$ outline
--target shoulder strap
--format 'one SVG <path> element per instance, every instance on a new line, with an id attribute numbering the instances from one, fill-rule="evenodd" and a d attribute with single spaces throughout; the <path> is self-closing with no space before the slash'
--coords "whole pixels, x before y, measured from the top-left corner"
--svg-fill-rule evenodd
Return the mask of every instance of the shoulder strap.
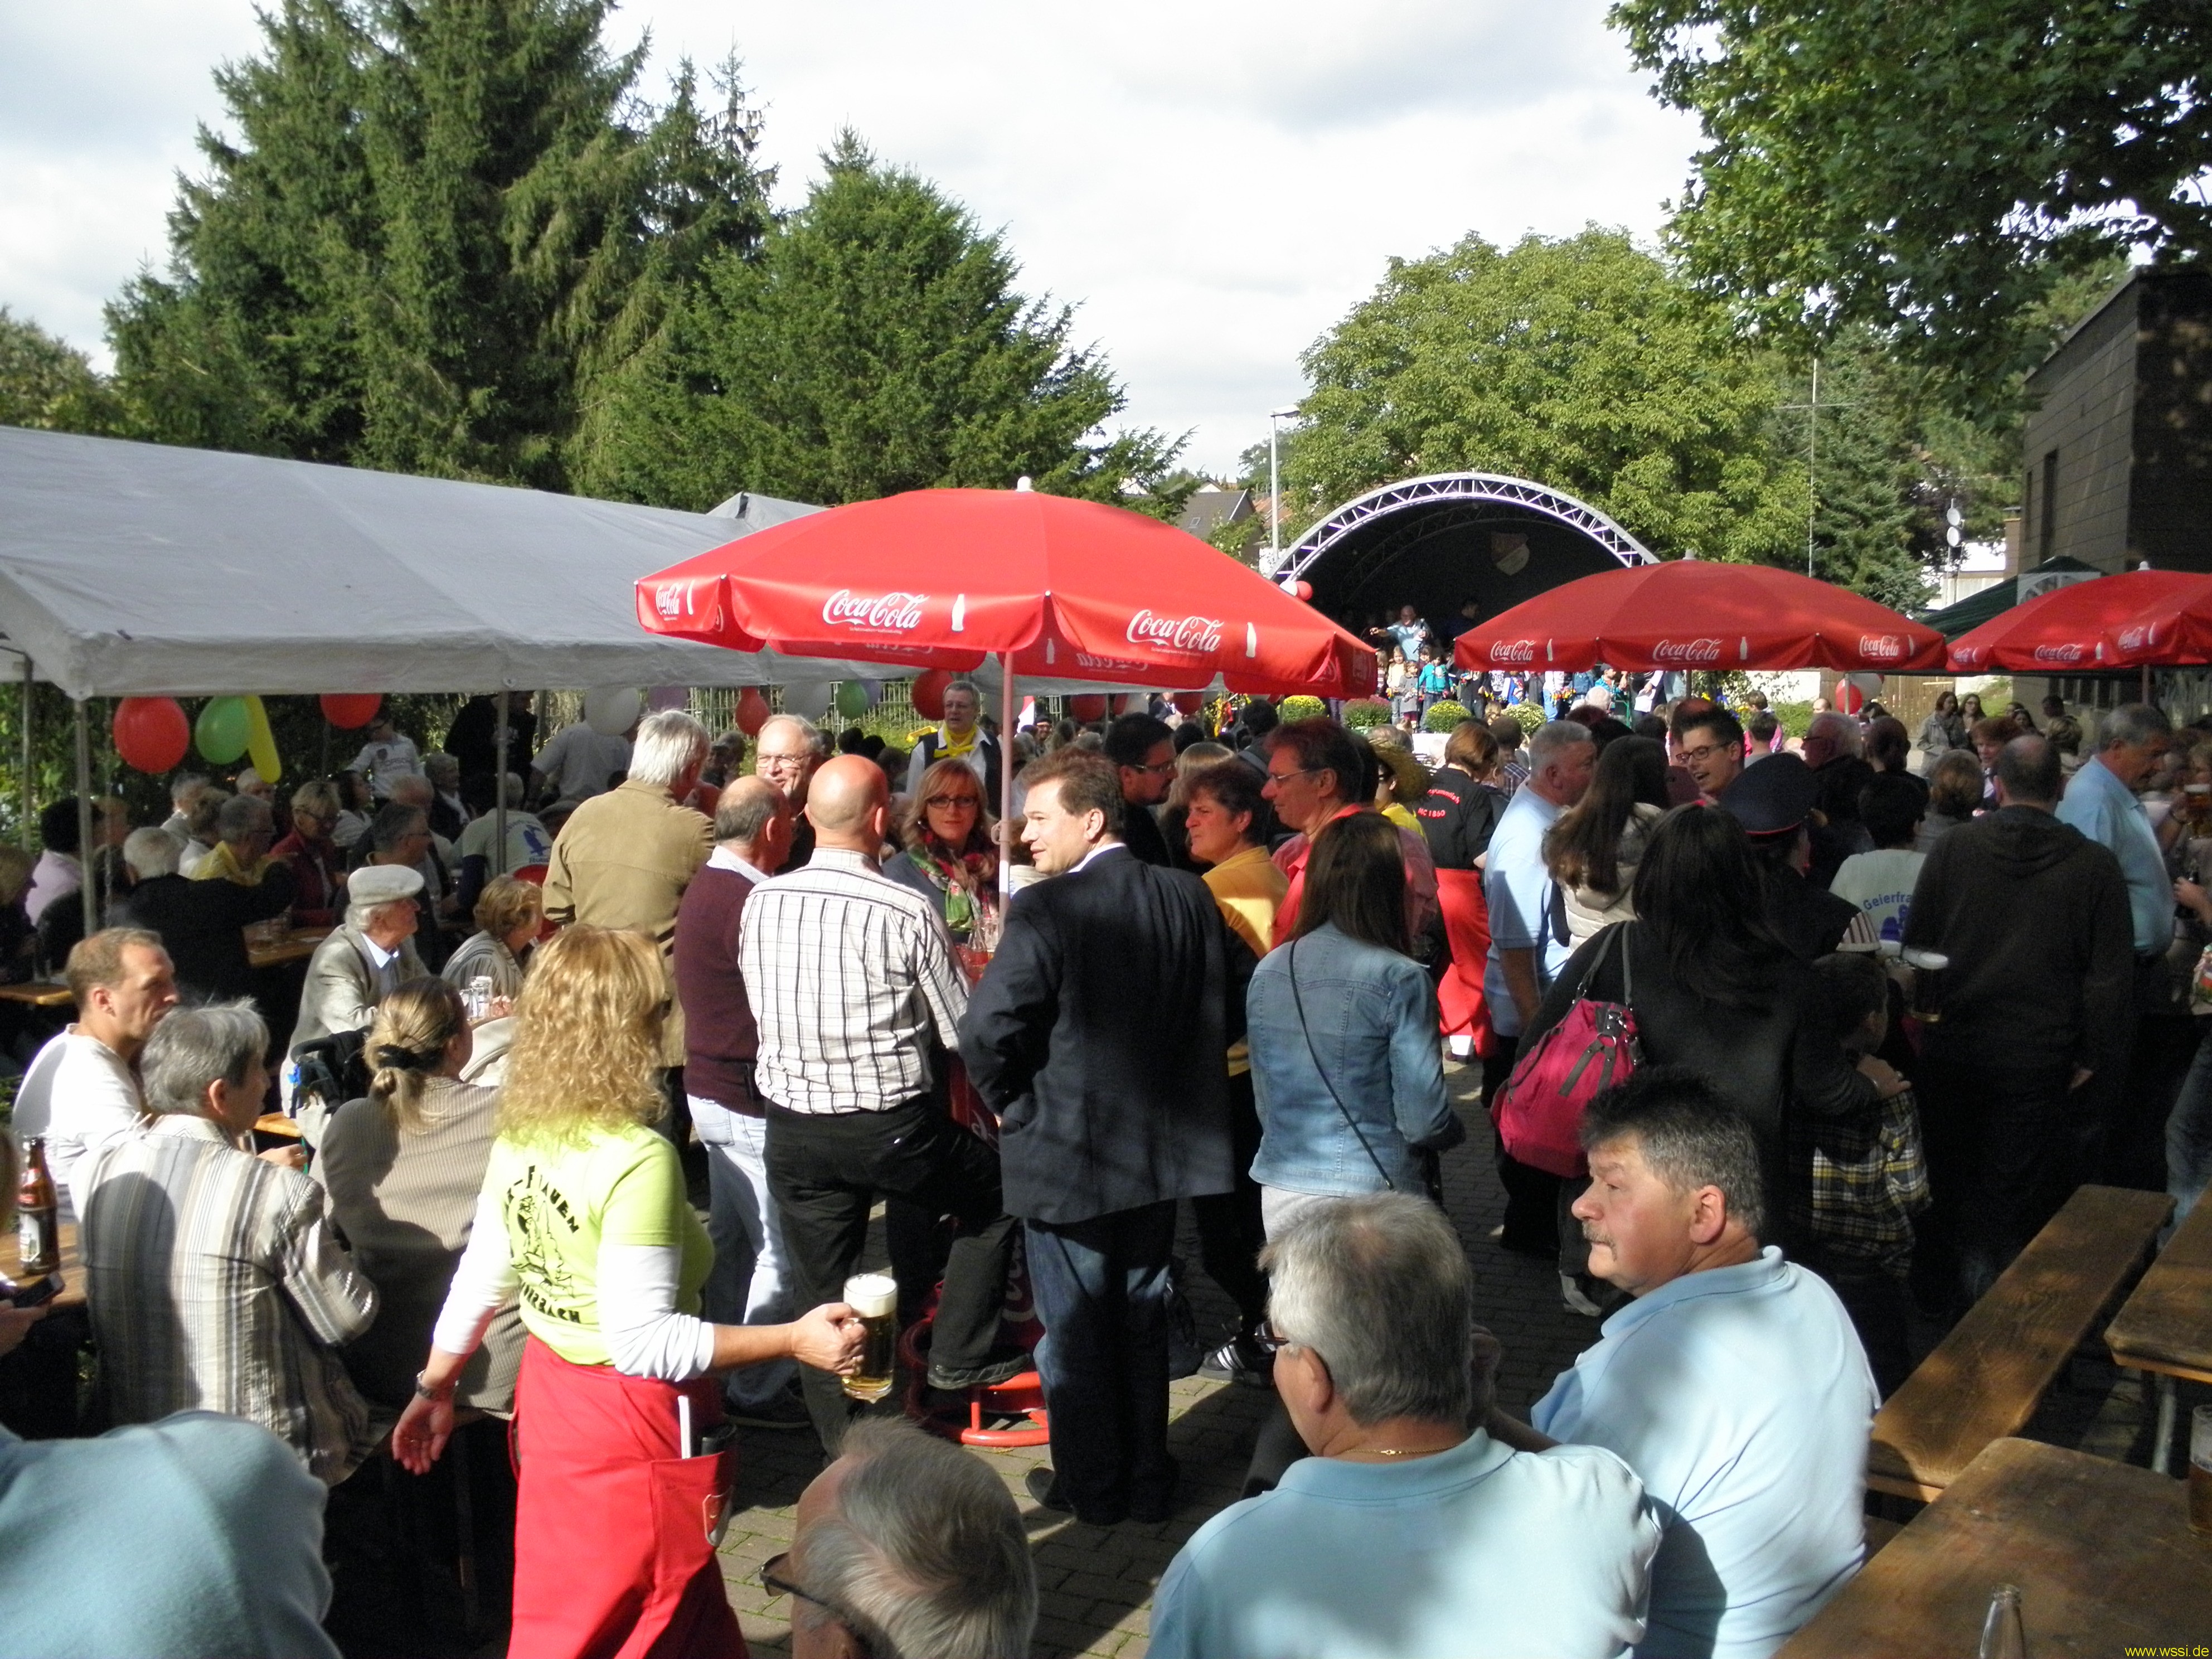
<path id="1" fill-rule="evenodd" d="M 1396 1191 L 1395 1184 L 1336 1090 L 1315 1048 L 1303 1008 L 1302 996 L 1296 971 L 1296 951 L 1301 940 L 1293 939 L 1286 957 L 1286 966 L 1302 1035 L 1310 1056 L 1331 1098 L 1388 1189 Z"/>

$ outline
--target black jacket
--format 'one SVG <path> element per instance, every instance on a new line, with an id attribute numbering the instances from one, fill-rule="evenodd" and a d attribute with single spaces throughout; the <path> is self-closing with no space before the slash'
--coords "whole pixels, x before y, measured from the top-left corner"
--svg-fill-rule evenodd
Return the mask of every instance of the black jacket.
<path id="1" fill-rule="evenodd" d="M 1648 924 L 1631 921 L 1588 992 L 1603 1000 L 1631 1000 L 1645 1063 L 1686 1066 L 1701 1073 L 1748 1119 L 1759 1142 L 1767 1179 L 1767 1222 L 1763 1242 L 1789 1244 L 1787 1217 L 1805 1207 L 1802 1189 L 1809 1182 L 1809 1170 L 1790 1170 L 1785 1158 L 1792 1123 L 1802 1118 L 1836 1118 L 1868 1111 L 1876 1097 L 1876 1088 L 1845 1057 L 1812 969 L 1795 957 L 1776 957 L 1755 1005 L 1735 1007 L 1708 1000 L 1675 975 Z M 1584 944 L 1559 975 L 1522 1041 L 1522 1053 L 1567 1013 L 1601 944 L 1615 929 L 1608 927 Z M 1624 996 L 1623 953 L 1634 997 Z"/>
<path id="2" fill-rule="evenodd" d="M 1150 807 L 1125 802 L 1123 806 L 1121 836 L 1124 844 L 1142 862 L 1157 866 L 1171 866 L 1174 863 L 1164 833 Z"/>
<path id="3" fill-rule="evenodd" d="M 1857 907 L 1786 866 L 1769 866 L 1763 873 L 1767 887 L 1766 919 L 1770 927 L 1802 961 L 1810 962 L 1834 951 L 1859 913 Z"/>
<path id="4" fill-rule="evenodd" d="M 1906 921 L 1905 944 L 1940 951 L 1950 959 L 1942 981 L 1942 1018 L 1928 1036 L 1929 1051 L 1972 1054 L 1992 1071 L 2039 1071 L 2081 1066 L 2110 1078 L 2124 1062 L 2134 963 L 2131 915 L 2123 876 L 2114 854 L 2045 811 L 2011 805 L 1954 828 L 1938 842 L 1923 866 Z"/>
<path id="5" fill-rule="evenodd" d="M 1125 850 L 1107 853 L 1085 868 L 1024 888 L 1007 908 L 1000 945 L 972 998 L 959 1036 L 971 1084 L 1001 1117 L 1000 1155 L 1006 1206 L 1011 1213 L 1048 1223 L 1069 1224 L 1176 1198 L 1226 1192 L 1233 1185 L 1224 1056 L 1229 1038 L 1226 929 L 1209 891 L 1194 875 L 1146 865 Z"/>
<path id="6" fill-rule="evenodd" d="M 246 888 L 223 878 L 193 880 L 173 874 L 139 881 L 111 912 L 111 925 L 143 927 L 159 933 L 173 964 L 179 988 L 189 994 L 223 1000 L 252 993 L 252 973 L 242 933 L 244 927 L 285 914 L 292 903 L 295 884 L 289 864 L 272 863 L 258 885 Z"/>

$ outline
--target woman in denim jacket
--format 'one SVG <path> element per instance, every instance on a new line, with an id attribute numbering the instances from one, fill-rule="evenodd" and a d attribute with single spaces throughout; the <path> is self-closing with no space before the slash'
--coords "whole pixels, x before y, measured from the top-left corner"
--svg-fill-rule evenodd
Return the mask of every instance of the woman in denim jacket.
<path id="1" fill-rule="evenodd" d="M 1395 828 L 1374 812 L 1361 812 L 1332 821 L 1316 838 L 1294 938 L 1268 955 L 1253 975 L 1247 998 L 1253 1076 L 1263 1137 L 1251 1173 L 1262 1188 L 1263 1218 L 1271 1237 L 1292 1212 L 1318 1199 L 1390 1189 L 1420 1194 L 1428 1191 L 1425 1154 L 1455 1146 L 1466 1133 L 1444 1094 L 1436 997 L 1429 975 L 1409 955 L 1405 915 L 1406 871 Z"/>

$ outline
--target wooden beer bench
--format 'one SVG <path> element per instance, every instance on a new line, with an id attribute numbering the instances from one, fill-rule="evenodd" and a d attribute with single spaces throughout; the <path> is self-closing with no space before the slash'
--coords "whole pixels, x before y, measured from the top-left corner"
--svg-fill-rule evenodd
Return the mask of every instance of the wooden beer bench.
<path id="1" fill-rule="evenodd" d="M 2177 1411 L 2176 1381 L 2182 1378 L 2212 1384 L 2212 1201 L 2203 1201 L 2192 1209 L 2104 1334 L 2117 1364 L 2155 1377 L 2157 1414 L 2150 1468 L 2160 1475 L 2169 1472 Z"/>
<path id="2" fill-rule="evenodd" d="M 2019 1432 L 2033 1418 L 2048 1388 L 2111 1304 L 2141 1271 L 2173 1205 L 2168 1195 L 2094 1185 L 2081 1187 L 1881 1409 L 1874 1421 L 1867 1480 L 1870 1491 L 1931 1503 L 1989 1444 Z"/>

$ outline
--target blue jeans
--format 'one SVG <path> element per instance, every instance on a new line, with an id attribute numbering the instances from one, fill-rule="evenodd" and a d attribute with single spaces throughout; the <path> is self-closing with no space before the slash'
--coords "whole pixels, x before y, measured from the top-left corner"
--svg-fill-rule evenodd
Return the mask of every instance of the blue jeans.
<path id="1" fill-rule="evenodd" d="M 1046 1333 L 1036 1352 L 1049 1415 L 1052 1456 L 1061 1494 L 1080 1519 L 1106 1524 L 1122 1519 L 1131 1506 L 1164 1508 L 1172 1496 L 1176 1470 L 1167 1451 L 1169 1346 L 1168 1296 L 1176 1206 L 1165 1201 L 1066 1224 L 1027 1222 L 1028 1264 L 1036 1310 Z"/>
<path id="2" fill-rule="evenodd" d="M 702 1316 L 718 1324 L 751 1325 L 782 1323 L 793 1316 L 780 1225 L 769 1188 L 765 1164 L 766 1121 L 728 1110 L 714 1102 L 690 1097 L 692 1117 L 708 1153 L 710 1206 L 708 1227 L 715 1257 L 702 1290 Z M 787 1358 L 761 1362 L 733 1370 L 726 1381 L 725 1397 L 740 1407 L 757 1407 L 778 1395 L 797 1377 L 795 1362 Z"/>
<path id="3" fill-rule="evenodd" d="M 2197 1050 L 2165 1127 L 2165 1144 L 2168 1191 L 2176 1200 L 2175 1226 L 2185 1218 L 2212 1182 L 2212 1032 L 2209 1032 Z"/>

